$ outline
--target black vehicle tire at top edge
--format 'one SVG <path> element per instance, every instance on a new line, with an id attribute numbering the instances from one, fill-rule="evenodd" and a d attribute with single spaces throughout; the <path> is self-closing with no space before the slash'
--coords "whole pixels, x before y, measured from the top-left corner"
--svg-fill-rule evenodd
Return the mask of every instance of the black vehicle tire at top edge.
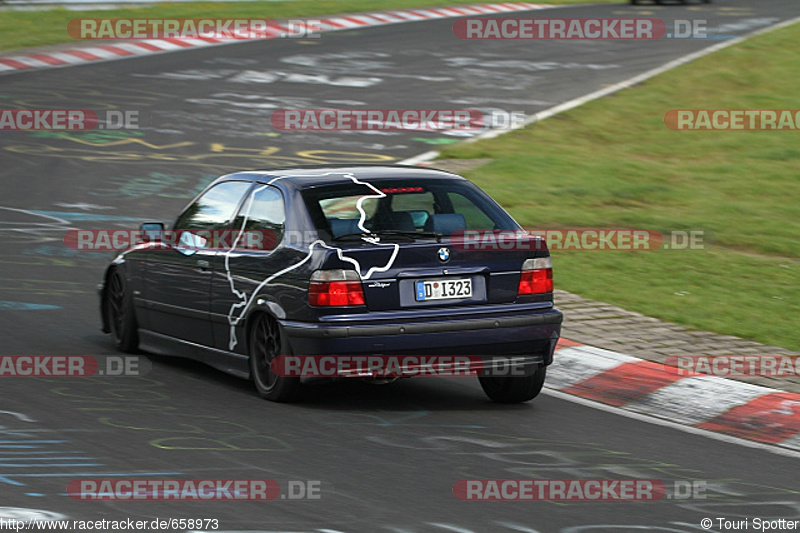
<path id="1" fill-rule="evenodd" d="M 285 334 L 276 319 L 264 313 L 253 317 L 254 323 L 250 329 L 249 344 L 250 366 L 251 378 L 258 393 L 262 398 L 277 402 L 293 402 L 298 398 L 301 387 L 300 378 L 279 376 L 274 373 L 271 367 L 272 360 L 279 355 L 289 355 L 290 352 Z"/>
<path id="2" fill-rule="evenodd" d="M 546 366 L 540 366 L 532 376 L 506 377 L 480 376 L 479 379 L 481 386 L 488 397 L 495 402 L 500 403 L 519 403 L 531 400 L 539 394 L 543 386 L 546 375 Z"/>
<path id="3" fill-rule="evenodd" d="M 104 308 L 106 315 L 106 319 L 112 338 L 117 349 L 126 353 L 135 353 L 138 348 L 138 326 L 132 296 L 127 289 L 127 281 L 119 268 L 115 268 L 109 273 L 106 284 Z"/>

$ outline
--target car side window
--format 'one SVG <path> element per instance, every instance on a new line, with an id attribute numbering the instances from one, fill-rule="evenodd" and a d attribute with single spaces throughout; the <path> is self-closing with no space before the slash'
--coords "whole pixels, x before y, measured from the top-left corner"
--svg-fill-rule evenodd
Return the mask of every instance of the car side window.
<path id="1" fill-rule="evenodd" d="M 222 182 L 208 190 L 186 209 L 179 217 L 173 229 L 194 230 L 202 229 L 206 230 L 223 228 L 227 226 L 242 198 L 250 186 L 251 182 L 239 181 Z"/>
<path id="2" fill-rule="evenodd" d="M 283 196 L 276 188 L 264 185 L 257 185 L 243 204 L 233 226 L 235 230 L 245 229 L 252 232 L 245 241 L 251 243 L 251 248 L 257 247 L 261 249 L 271 250 L 282 240 L 285 226 L 285 210 Z M 254 244 L 258 242 L 258 247 Z"/>

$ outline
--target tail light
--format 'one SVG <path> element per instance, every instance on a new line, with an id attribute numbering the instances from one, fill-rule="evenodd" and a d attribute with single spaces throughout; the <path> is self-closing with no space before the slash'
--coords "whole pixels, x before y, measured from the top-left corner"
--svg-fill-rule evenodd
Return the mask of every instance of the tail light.
<path id="1" fill-rule="evenodd" d="M 360 276 L 355 270 L 320 270 L 314 272 L 311 277 L 308 295 L 309 305 L 316 307 L 343 306 L 356 306 L 365 305 L 365 301 Z"/>
<path id="2" fill-rule="evenodd" d="M 553 282 L 552 261 L 550 257 L 539 257 L 541 258 L 528 259 L 523 263 L 520 281 L 518 291 L 518 295 L 530 295 L 552 293 L 554 288 Z"/>

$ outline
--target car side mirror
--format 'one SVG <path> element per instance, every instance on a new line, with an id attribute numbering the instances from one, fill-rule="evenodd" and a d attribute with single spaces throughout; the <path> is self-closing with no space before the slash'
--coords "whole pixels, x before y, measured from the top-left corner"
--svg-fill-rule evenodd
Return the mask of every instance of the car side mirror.
<path id="1" fill-rule="evenodd" d="M 161 242 L 165 229 L 165 225 L 161 222 L 145 222 L 140 225 L 140 229 L 142 233 L 143 240 L 146 242 Z"/>

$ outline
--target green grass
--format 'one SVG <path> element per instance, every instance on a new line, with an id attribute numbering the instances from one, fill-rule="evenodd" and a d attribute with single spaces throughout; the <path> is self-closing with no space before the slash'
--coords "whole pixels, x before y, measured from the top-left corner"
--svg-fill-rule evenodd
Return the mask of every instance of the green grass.
<path id="1" fill-rule="evenodd" d="M 703 229 L 713 233 L 716 245 L 704 251 L 607 252 L 595 251 L 554 252 L 557 287 L 673 322 L 800 350 L 800 132 L 670 131 L 663 122 L 666 111 L 673 109 L 800 109 L 800 65 L 795 54 L 800 47 L 800 24 L 747 41 L 662 75 L 636 87 L 496 139 L 447 147 L 443 158 L 490 158 L 494 161 L 467 174 L 505 206 L 525 227 L 622 227 L 667 230 Z"/>
<path id="2" fill-rule="evenodd" d="M 148 7 L 90 11 L 70 11 L 62 9 L 23 12 L 17 11 L 0 11 L 0 50 L 11 50 L 70 42 L 82 43 L 71 38 L 67 33 L 67 25 L 70 20 L 80 18 L 209 18 L 298 19 L 343 13 L 409 8 L 466 5 L 481 3 L 480 0 L 293 0 L 291 1 L 266 2 L 252 1 L 215 3 L 207 2 L 163 3 Z M 608 3 L 609 0 L 546 0 L 546 4 Z"/>

